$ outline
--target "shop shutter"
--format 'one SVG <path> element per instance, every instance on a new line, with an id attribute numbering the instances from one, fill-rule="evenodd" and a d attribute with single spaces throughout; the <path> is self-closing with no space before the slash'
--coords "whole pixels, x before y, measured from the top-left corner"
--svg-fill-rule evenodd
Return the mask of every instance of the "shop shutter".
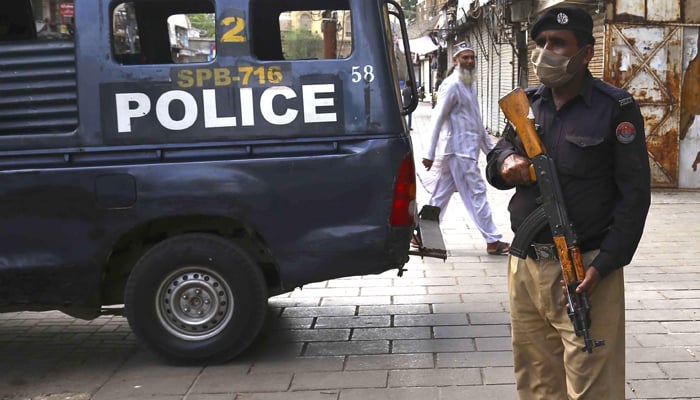
<path id="1" fill-rule="evenodd" d="M 496 118 L 490 126 L 490 130 L 493 135 L 499 135 L 505 130 L 505 118 L 498 105 L 498 100 L 509 93 L 517 84 L 517 67 L 516 59 L 513 48 L 509 43 L 500 44 L 500 55 L 498 65 L 500 69 L 500 78 L 497 83 L 498 87 L 497 95 L 493 100 L 493 114 Z"/>
<path id="2" fill-rule="evenodd" d="M 605 55 L 605 19 L 603 14 L 592 14 L 594 24 L 593 35 L 595 40 L 594 51 L 594 56 L 589 65 L 589 69 L 594 77 L 602 79 L 604 77 Z"/>

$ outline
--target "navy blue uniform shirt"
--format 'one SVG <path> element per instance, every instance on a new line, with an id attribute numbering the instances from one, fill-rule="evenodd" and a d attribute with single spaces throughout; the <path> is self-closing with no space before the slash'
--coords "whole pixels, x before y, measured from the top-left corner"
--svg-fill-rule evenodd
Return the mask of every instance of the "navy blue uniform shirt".
<path id="1" fill-rule="evenodd" d="M 547 152 L 555 163 L 569 218 L 577 233 L 582 251 L 600 248 L 600 253 L 592 263 L 603 277 L 615 269 L 629 264 L 641 238 L 650 202 L 650 171 L 642 116 L 638 106 L 629 93 L 592 77 L 588 72 L 579 95 L 557 110 L 551 97 L 551 90 L 542 85 L 526 90 L 535 116 L 535 122 L 541 126 L 539 133 Z M 490 184 L 499 189 L 511 189 L 502 179 L 500 172 L 503 161 L 513 153 L 525 155 L 522 144 L 510 127 L 488 155 L 486 177 Z M 518 186 L 509 204 L 511 227 L 515 233 L 523 221 L 538 205 L 539 187 L 534 185 Z M 548 226 L 534 238 L 537 243 L 552 243 L 552 237 Z"/>

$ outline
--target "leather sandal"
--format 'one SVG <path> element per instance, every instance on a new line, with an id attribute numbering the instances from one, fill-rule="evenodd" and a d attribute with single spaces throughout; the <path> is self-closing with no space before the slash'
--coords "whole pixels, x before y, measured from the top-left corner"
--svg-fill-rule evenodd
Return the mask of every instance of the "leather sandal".
<path id="1" fill-rule="evenodd" d="M 487 245 L 487 253 L 490 255 L 507 255 L 510 249 L 510 245 L 506 242 L 496 241 L 497 242 L 489 243 Z"/>

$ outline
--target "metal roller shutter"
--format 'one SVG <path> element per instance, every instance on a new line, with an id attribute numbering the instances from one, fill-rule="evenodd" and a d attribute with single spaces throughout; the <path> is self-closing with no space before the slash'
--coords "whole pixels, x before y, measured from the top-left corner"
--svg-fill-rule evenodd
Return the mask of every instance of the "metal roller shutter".
<path id="1" fill-rule="evenodd" d="M 498 100 L 510 92 L 517 84 L 517 76 L 516 59 L 513 48 L 509 43 L 500 44 L 500 55 L 499 59 L 500 77 L 498 81 L 498 92 L 493 104 L 494 110 L 494 114 L 497 118 L 490 127 L 492 134 L 499 135 L 505 130 L 505 118 L 502 114 L 498 105 Z"/>
<path id="2" fill-rule="evenodd" d="M 489 29 L 488 20 L 482 18 L 479 22 L 469 33 L 466 40 L 475 48 L 477 56 L 478 79 L 476 84 L 479 103 L 485 128 L 493 135 L 499 135 L 505 127 L 504 119 L 498 105 L 498 100 L 513 89 L 516 81 L 514 63 L 515 56 L 512 46 L 508 43 L 498 43 Z"/>
<path id="3" fill-rule="evenodd" d="M 594 24 L 593 35 L 595 40 L 594 51 L 594 56 L 589 65 L 589 69 L 594 77 L 602 79 L 604 75 L 605 57 L 605 22 L 604 13 L 592 15 Z"/>

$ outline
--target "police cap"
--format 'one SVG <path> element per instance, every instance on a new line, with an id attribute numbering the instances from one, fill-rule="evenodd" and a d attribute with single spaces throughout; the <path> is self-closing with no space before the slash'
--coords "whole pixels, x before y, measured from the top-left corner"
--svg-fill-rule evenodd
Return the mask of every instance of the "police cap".
<path id="1" fill-rule="evenodd" d="M 569 30 L 582 33 L 593 42 L 593 22 L 592 18 L 588 12 L 581 8 L 573 6 L 565 6 L 552 8 L 541 14 L 532 26 L 531 31 L 531 36 L 534 40 L 538 36 L 540 32 L 547 30 Z"/>

